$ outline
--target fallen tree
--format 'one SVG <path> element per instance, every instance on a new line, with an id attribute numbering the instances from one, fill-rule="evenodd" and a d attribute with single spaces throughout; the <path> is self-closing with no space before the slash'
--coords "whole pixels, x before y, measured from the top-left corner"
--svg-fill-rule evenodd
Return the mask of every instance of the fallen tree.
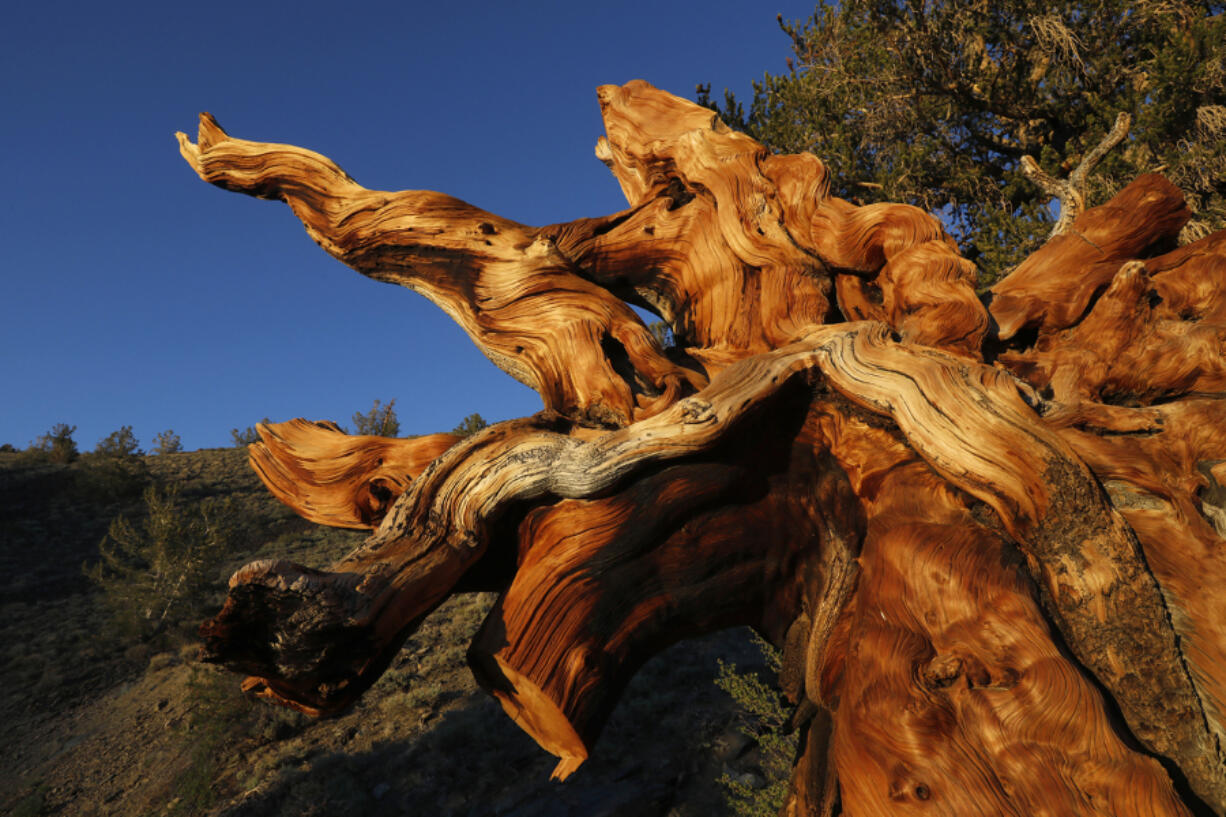
<path id="1" fill-rule="evenodd" d="M 620 182 L 630 208 L 610 216 L 528 228 L 438 192 L 366 190 L 325 157 L 298 147 L 233 139 L 204 114 L 195 145 L 179 133 L 182 154 L 204 180 L 227 189 L 286 202 L 324 250 L 368 277 L 409 287 L 443 307 L 497 366 L 541 393 L 544 411 L 460 438 L 349 437 L 330 423 L 262 424 L 251 462 L 275 495 L 314 522 L 372 530 L 362 546 L 324 572 L 281 561 L 257 561 L 234 574 L 224 609 L 201 628 L 204 658 L 248 675 L 244 688 L 309 714 L 344 709 L 374 682 L 422 618 L 453 592 L 496 589 L 501 597 L 469 648 L 472 671 L 522 728 L 560 759 L 554 775 L 563 779 L 585 760 L 626 681 L 647 658 L 674 641 L 727 626 L 751 624 L 784 650 L 784 681 L 802 737 L 788 814 L 878 814 L 920 807 L 957 815 L 1057 813 L 1124 815 L 1226 813 L 1226 571 L 1226 232 L 1180 247 L 1174 239 L 1188 217 L 1180 192 L 1158 175 L 1144 175 L 1104 205 L 1087 209 L 981 298 L 975 271 L 934 218 L 907 205 L 856 206 L 829 195 L 827 169 L 814 155 L 774 155 L 698 106 L 638 82 L 598 89 L 607 134 L 595 150 Z M 671 328 L 677 347 L 663 348 L 628 304 L 655 312 Z"/>

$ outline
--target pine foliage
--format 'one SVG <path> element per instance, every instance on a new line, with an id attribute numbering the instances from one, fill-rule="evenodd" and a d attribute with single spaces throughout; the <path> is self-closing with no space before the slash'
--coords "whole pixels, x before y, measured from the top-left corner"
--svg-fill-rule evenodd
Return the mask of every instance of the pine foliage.
<path id="1" fill-rule="evenodd" d="M 75 461 L 79 454 L 77 444 L 72 436 L 77 428 L 64 423 L 56 423 L 47 434 L 42 435 L 30 446 L 29 451 L 45 456 L 50 462 L 67 463 Z"/>
<path id="2" fill-rule="evenodd" d="M 203 606 L 214 601 L 212 590 L 220 591 L 219 567 L 228 555 L 245 544 L 239 513 L 229 500 L 209 499 L 194 503 L 185 503 L 176 487 L 149 486 L 144 493 L 144 517 L 137 523 L 122 515 L 114 519 L 99 546 L 99 562 L 84 567 L 85 575 L 101 589 L 115 624 L 123 635 L 149 640 L 179 625 L 202 617 Z"/>
<path id="3" fill-rule="evenodd" d="M 479 413 L 474 413 L 465 417 L 456 427 L 451 430 L 451 433 L 466 437 L 482 429 L 486 428 L 489 425 Z"/>
<path id="4" fill-rule="evenodd" d="M 1226 5 L 1220 2 L 1170 2 L 1166 0 L 1114 0 L 1054 3 L 1031 0 L 821 0 L 811 20 L 779 23 L 792 42 L 787 72 L 756 81 L 749 109 L 727 92 L 722 106 L 712 103 L 708 86 L 699 86 L 699 102 L 715 108 L 727 122 L 781 152 L 812 151 L 833 169 L 833 194 L 858 203 L 908 202 L 942 217 L 965 254 L 994 279 L 1036 249 L 1050 231 L 1054 215 L 1050 200 L 1021 173 L 1020 158 L 1029 154 L 1050 176 L 1063 179 L 1104 136 L 1122 111 L 1133 118 L 1128 140 L 1109 154 L 1090 180 L 1087 207 L 1104 201 L 1141 173 L 1160 171 L 1184 190 L 1195 216 L 1181 238 L 1191 240 L 1226 226 Z"/>
<path id="5" fill-rule="evenodd" d="M 170 428 L 155 435 L 153 447 L 151 453 L 159 455 L 183 452 L 183 448 L 180 436 Z"/>
<path id="6" fill-rule="evenodd" d="M 249 426 L 244 429 L 232 428 L 231 434 L 235 447 L 244 447 L 261 441 L 255 426 Z M 261 422 L 266 424 L 272 421 L 266 416 Z"/>
<path id="7" fill-rule="evenodd" d="M 365 413 L 358 412 L 353 415 L 355 434 L 388 437 L 395 437 L 399 435 L 400 426 L 394 408 L 396 400 L 392 399 L 385 406 L 376 398 L 371 409 Z"/>
<path id="8" fill-rule="evenodd" d="M 125 458 L 139 455 L 143 453 L 139 447 L 139 442 L 135 436 L 131 425 L 125 425 L 99 441 L 95 449 L 94 453 L 102 456 L 118 458 Z"/>
<path id="9" fill-rule="evenodd" d="M 719 780 L 725 790 L 725 798 L 731 812 L 739 817 L 777 817 L 786 800 L 796 743 L 795 736 L 789 734 L 789 709 L 780 691 L 768 684 L 758 674 L 738 672 L 737 666 L 720 661 L 716 685 L 730 695 L 739 710 L 738 717 L 741 731 L 757 745 L 766 785 L 758 789 L 726 774 Z M 777 677 L 781 664 L 781 653 L 758 635 L 753 638 L 766 660 L 768 669 Z"/>

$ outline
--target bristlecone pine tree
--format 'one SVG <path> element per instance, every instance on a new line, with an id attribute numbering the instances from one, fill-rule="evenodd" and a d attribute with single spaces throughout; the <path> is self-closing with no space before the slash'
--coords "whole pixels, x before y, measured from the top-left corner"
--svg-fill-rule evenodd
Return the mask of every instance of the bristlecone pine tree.
<path id="1" fill-rule="evenodd" d="M 697 105 L 638 82 L 598 89 L 607 134 L 595 150 L 620 182 L 630 208 L 610 216 L 530 228 L 437 192 L 366 190 L 325 157 L 302 148 L 232 138 L 206 113 L 195 145 L 180 133 L 181 153 L 206 182 L 288 204 L 320 246 L 366 276 L 407 286 L 440 304 L 499 367 L 541 393 L 544 411 L 472 433 L 400 439 L 345 435 L 332 423 L 263 423 L 250 460 L 273 493 L 312 521 L 373 531 L 366 543 L 325 571 L 265 559 L 236 573 L 224 608 L 201 628 L 204 657 L 247 675 L 246 689 L 309 713 L 335 713 L 368 689 L 421 619 L 451 593 L 481 589 L 501 595 L 468 652 L 475 676 L 569 776 L 588 756 L 608 714 L 635 669 L 669 642 L 731 625 L 753 625 L 784 652 L 782 679 L 803 735 L 787 807 L 789 814 L 1226 814 L 1226 524 L 1226 232 L 1176 245 L 1189 213 L 1179 189 L 1159 175 L 1141 175 L 1104 205 L 1087 209 L 980 299 L 975 271 L 934 217 L 906 204 L 858 206 L 831 195 L 828 168 L 813 154 L 775 155 Z M 666 352 L 627 303 L 650 309 L 670 326 L 676 346 Z"/>

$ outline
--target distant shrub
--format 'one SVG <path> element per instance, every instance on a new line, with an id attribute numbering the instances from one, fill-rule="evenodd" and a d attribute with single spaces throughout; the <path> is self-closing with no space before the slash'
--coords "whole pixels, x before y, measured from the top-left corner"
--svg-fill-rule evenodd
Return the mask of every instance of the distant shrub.
<path id="1" fill-rule="evenodd" d="M 144 493 L 145 515 L 138 525 L 121 515 L 114 519 L 99 546 L 99 562 L 84 566 L 84 574 L 100 588 L 121 634 L 149 641 L 183 622 L 196 619 L 221 586 L 219 571 L 222 561 L 244 542 L 243 515 L 229 500 L 208 499 L 190 504 L 182 500 L 176 487 L 162 488 L 152 485 Z"/>
<path id="2" fill-rule="evenodd" d="M 675 338 L 671 328 L 668 324 L 663 321 L 654 321 L 647 326 L 649 330 L 662 348 L 667 349 L 671 348 L 675 346 Z"/>
<path id="3" fill-rule="evenodd" d="M 243 430 L 235 428 L 231 429 L 231 433 L 235 447 L 244 447 L 261 441 L 258 432 L 254 426 L 249 426 Z M 259 422 L 267 424 L 271 422 L 270 418 L 266 417 Z"/>
<path id="4" fill-rule="evenodd" d="M 152 454 L 161 455 L 181 452 L 183 449 L 180 436 L 170 429 L 157 433 L 154 438 L 154 445 L 151 451 Z"/>
<path id="5" fill-rule="evenodd" d="M 786 733 L 789 722 L 789 710 L 780 692 L 766 683 L 756 673 L 740 673 L 734 664 L 725 664 L 721 659 L 716 684 L 731 696 L 740 710 L 738 721 L 742 732 L 757 744 L 764 787 L 756 788 L 726 774 L 719 780 L 725 790 L 725 800 L 732 813 L 741 817 L 776 817 L 780 812 L 787 796 L 793 759 L 796 749 L 795 737 Z M 777 675 L 781 665 L 780 652 L 762 638 L 755 636 L 754 640 L 766 659 L 769 670 Z"/>
<path id="6" fill-rule="evenodd" d="M 17 450 L 12 444 L 7 443 L 0 445 L 0 453 L 15 453 Z"/>
<path id="7" fill-rule="evenodd" d="M 39 437 L 30 447 L 29 451 L 41 454 L 51 462 L 66 463 L 75 461 L 79 455 L 77 444 L 71 435 L 76 432 L 76 426 L 71 426 L 64 423 L 56 423 L 49 432 Z"/>
<path id="8" fill-rule="evenodd" d="M 99 453 L 90 453 L 81 457 L 71 473 L 73 492 L 81 501 L 104 502 L 127 501 L 137 498 L 150 481 L 150 474 L 143 458 L 135 456 L 115 456 Z"/>
<path id="9" fill-rule="evenodd" d="M 451 433 L 466 437 L 487 427 L 488 423 L 476 412 L 465 417 L 456 427 L 452 429 Z"/>
<path id="10" fill-rule="evenodd" d="M 396 400 L 392 399 L 384 407 L 379 400 L 375 400 L 371 410 L 366 413 L 357 412 L 353 416 L 353 421 L 355 428 L 355 434 L 394 437 L 398 435 L 400 427 L 394 408 Z"/>
<path id="11" fill-rule="evenodd" d="M 133 432 L 132 426 L 126 424 L 99 441 L 93 453 L 103 456 L 121 458 L 139 455 L 143 453 L 139 447 L 139 442 Z"/>

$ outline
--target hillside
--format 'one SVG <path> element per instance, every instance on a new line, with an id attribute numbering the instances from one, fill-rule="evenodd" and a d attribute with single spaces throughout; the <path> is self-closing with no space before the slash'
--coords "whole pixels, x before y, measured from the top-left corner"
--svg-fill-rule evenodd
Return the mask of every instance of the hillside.
<path id="1" fill-rule="evenodd" d="M 467 642 L 493 600 L 487 593 L 454 598 L 429 617 L 383 678 L 350 712 L 322 722 L 242 698 L 235 676 L 195 663 L 190 622 L 144 641 L 117 633 L 102 595 L 82 573 L 82 563 L 98 560 L 98 547 L 112 519 L 121 513 L 138 525 L 145 508 L 141 493 L 151 484 L 178 486 L 185 507 L 212 498 L 228 498 L 227 512 L 242 519 L 243 542 L 218 567 L 208 603 L 219 604 L 224 579 L 237 566 L 256 557 L 277 556 L 316 566 L 326 565 L 362 540 L 355 532 L 324 529 L 300 519 L 271 499 L 247 466 L 243 449 L 220 449 L 113 460 L 86 455 L 72 464 L 46 463 L 23 453 L 0 453 L 0 645 L 3 674 L 0 713 L 11 734 L 0 746 L 0 812 L 20 815 L 349 815 L 581 816 L 726 815 L 719 778 L 728 772 L 755 787 L 763 784 L 757 753 L 736 728 L 737 707 L 714 683 L 719 659 L 760 670 L 763 659 L 741 630 L 675 646 L 646 665 L 622 698 L 592 759 L 563 785 L 547 780 L 555 761 L 525 736 L 473 682 L 463 660 Z"/>

